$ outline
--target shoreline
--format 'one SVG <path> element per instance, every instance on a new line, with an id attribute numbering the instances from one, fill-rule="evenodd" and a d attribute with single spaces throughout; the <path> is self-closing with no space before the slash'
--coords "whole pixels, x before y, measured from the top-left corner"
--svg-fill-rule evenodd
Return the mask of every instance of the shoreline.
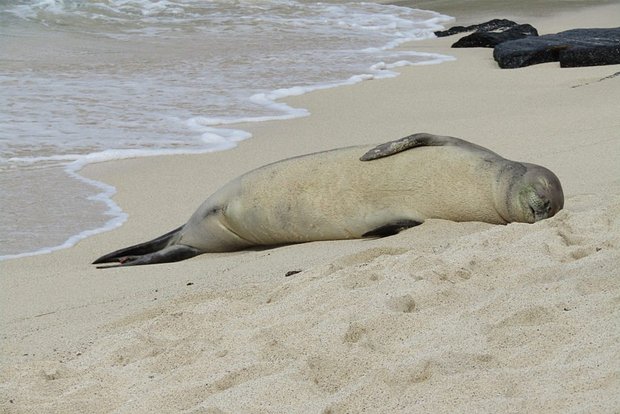
<path id="1" fill-rule="evenodd" d="M 440 64 L 453 59 L 449 56 L 430 53 L 419 53 L 411 50 L 411 56 L 429 59 L 419 62 L 386 64 L 382 74 L 375 71 L 371 74 L 361 74 L 353 75 L 345 80 L 306 86 L 296 86 L 278 89 L 265 94 L 269 105 L 284 108 L 281 115 L 277 115 L 262 117 L 248 117 L 244 120 L 235 122 L 224 120 L 212 127 L 205 127 L 213 130 L 213 134 L 221 137 L 230 136 L 229 140 L 203 149 L 186 150 L 162 149 L 116 150 L 121 154 L 115 157 L 109 155 L 106 151 L 88 154 L 80 157 L 75 161 L 66 164 L 63 168 L 64 172 L 71 178 L 101 190 L 101 191 L 88 199 L 99 199 L 106 207 L 105 216 L 113 216 L 102 227 L 84 230 L 71 236 L 60 245 L 48 246 L 33 251 L 0 255 L 0 261 L 9 260 L 52 253 L 56 251 L 73 247 L 82 240 L 92 236 L 114 230 L 122 225 L 127 219 L 127 215 L 113 200 L 113 196 L 116 192 L 116 187 L 79 173 L 93 164 L 101 164 L 112 163 L 122 160 L 132 160 L 140 158 L 151 158 L 195 155 L 200 156 L 235 149 L 242 141 L 252 138 L 252 134 L 247 131 L 248 128 L 227 128 L 228 126 L 245 125 L 252 125 L 263 122 L 279 122 L 285 120 L 293 120 L 311 115 L 302 107 L 292 107 L 281 101 L 289 97 L 300 96 L 322 90 L 354 85 L 358 83 L 373 80 L 377 81 L 398 76 L 398 68 L 405 66 L 416 66 Z M 374 64 L 371 68 L 378 65 Z"/>
<path id="2" fill-rule="evenodd" d="M 312 116 L 292 120 L 238 125 L 254 135 L 232 150 L 210 154 L 131 159 L 88 165 L 81 173 L 117 187 L 116 201 L 130 217 L 120 229 L 90 237 L 71 248 L 54 253 L 0 262 L 4 368 L 0 375 L 7 397 L 0 405 L 9 412 L 152 411 L 206 410 L 270 412 L 256 401 L 269 402 L 273 411 L 357 411 L 362 407 L 392 413 L 400 405 L 432 412 L 463 410 L 499 411 L 514 410 L 559 412 L 575 408 L 598 413 L 617 406 L 617 324 L 613 318 L 619 292 L 617 262 L 620 257 L 620 193 L 616 101 L 620 91 L 617 78 L 598 81 L 619 70 L 619 65 L 564 69 L 553 63 L 512 70 L 497 69 L 490 49 L 448 49 L 455 37 L 417 42 L 413 49 L 455 55 L 458 60 L 431 66 L 403 67 L 396 78 L 364 82 L 285 99 L 286 104 L 307 108 Z M 100 272 L 88 264 L 100 254 L 163 234 L 185 221 L 208 195 L 241 173 L 282 158 L 348 145 L 381 142 L 422 131 L 460 137 L 487 147 L 508 158 L 543 164 L 561 177 L 566 197 L 565 209 L 558 217 L 533 225 L 492 226 L 484 223 L 452 223 L 436 220 L 386 239 L 311 243 L 233 253 L 203 255 L 184 262 Z M 544 33 L 613 20 L 620 6 L 596 8 L 535 19 Z M 302 269 L 302 273 L 285 279 L 286 271 Z"/>

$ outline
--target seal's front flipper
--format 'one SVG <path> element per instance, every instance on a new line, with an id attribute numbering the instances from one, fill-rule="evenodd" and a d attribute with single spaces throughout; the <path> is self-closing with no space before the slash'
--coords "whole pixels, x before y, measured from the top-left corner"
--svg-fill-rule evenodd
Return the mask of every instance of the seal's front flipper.
<path id="1" fill-rule="evenodd" d="M 402 220 L 398 220 L 381 226 L 363 234 L 362 237 L 384 237 L 394 235 L 405 229 L 414 227 L 423 223 L 413 220 L 404 219 Z"/>
<path id="2" fill-rule="evenodd" d="M 110 260 L 105 262 L 97 261 L 92 264 L 116 262 L 119 264 L 114 264 L 107 266 L 97 266 L 97 268 L 102 269 L 115 267 L 141 265 L 163 263 L 175 262 L 187 259 L 203 253 L 196 248 L 184 245 L 172 245 L 156 252 L 142 255 L 134 256 L 131 255 L 118 257 L 114 260 Z"/>
<path id="3" fill-rule="evenodd" d="M 368 151 L 360 157 L 360 161 L 369 161 L 390 156 L 413 148 L 429 146 L 458 146 L 490 152 L 488 150 L 475 144 L 463 140 L 455 137 L 435 135 L 427 133 L 416 133 L 400 139 L 379 145 Z"/>

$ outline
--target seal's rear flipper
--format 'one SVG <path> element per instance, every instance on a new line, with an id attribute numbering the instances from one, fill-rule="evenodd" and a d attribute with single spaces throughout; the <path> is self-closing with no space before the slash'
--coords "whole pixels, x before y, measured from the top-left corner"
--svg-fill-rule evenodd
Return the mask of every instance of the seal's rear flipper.
<path id="1" fill-rule="evenodd" d="M 142 257 L 146 260 L 146 257 L 157 255 L 161 256 L 158 261 L 152 256 L 151 261 L 142 261 L 134 264 L 162 263 L 182 260 L 194 256 L 199 253 L 177 259 L 175 259 L 178 255 L 170 253 L 164 256 L 164 251 L 175 242 L 175 238 L 180 232 L 183 226 L 150 241 L 142 243 L 115 251 L 105 255 L 94 261 L 93 264 L 110 263 L 118 262 L 122 264 L 128 261 L 128 257 L 136 261 L 138 257 Z M 190 249 L 194 249 L 188 246 L 178 245 Z M 168 256 L 169 260 L 160 260 Z"/>
<path id="2" fill-rule="evenodd" d="M 97 268 L 102 269 L 115 267 L 141 265 L 174 262 L 184 260 L 193 257 L 202 253 L 202 252 L 195 248 L 184 245 L 172 245 L 155 252 L 147 254 L 135 256 L 130 255 L 118 257 L 114 260 L 109 260 L 105 262 L 97 260 L 93 264 L 103 263 L 118 262 L 118 264 L 114 264 L 107 266 L 97 266 Z"/>
<path id="3" fill-rule="evenodd" d="M 414 227 L 423 223 L 414 220 L 404 219 L 402 220 L 397 220 L 374 229 L 370 231 L 363 234 L 362 237 L 384 237 L 394 235 L 405 229 Z"/>

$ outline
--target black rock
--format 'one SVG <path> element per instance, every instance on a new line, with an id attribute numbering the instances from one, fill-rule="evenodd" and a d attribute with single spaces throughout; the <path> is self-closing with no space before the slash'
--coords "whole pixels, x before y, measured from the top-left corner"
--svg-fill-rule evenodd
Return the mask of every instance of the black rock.
<path id="1" fill-rule="evenodd" d="M 479 24 L 467 26 L 455 26 L 447 30 L 443 31 L 437 31 L 433 33 L 438 37 L 444 37 L 453 35 L 459 33 L 475 31 L 482 32 L 487 32 L 499 30 L 505 30 L 517 25 L 517 23 L 513 21 L 505 19 L 495 19 Z"/>
<path id="2" fill-rule="evenodd" d="M 507 41 L 519 39 L 529 36 L 539 36 L 537 31 L 532 25 L 527 24 L 513 26 L 504 31 L 498 32 L 475 32 L 460 39 L 451 46 L 454 48 L 484 47 L 491 48 L 499 44 Z"/>
<path id="3" fill-rule="evenodd" d="M 559 61 L 561 67 L 572 67 L 616 64 L 620 64 L 620 27 L 605 29 L 575 29 L 553 34 L 534 37 L 530 36 L 522 39 L 509 41 L 498 44 L 494 50 L 494 57 L 501 68 L 517 68 L 545 62 Z"/>
<path id="4" fill-rule="evenodd" d="M 575 47 L 566 49 L 560 53 L 560 67 L 571 67 L 594 66 L 620 64 L 620 43 L 615 45 L 584 47 Z"/>

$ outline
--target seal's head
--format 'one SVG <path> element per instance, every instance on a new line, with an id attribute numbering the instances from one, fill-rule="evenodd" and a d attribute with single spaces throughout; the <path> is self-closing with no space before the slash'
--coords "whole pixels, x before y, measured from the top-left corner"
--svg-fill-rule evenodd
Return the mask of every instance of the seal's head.
<path id="1" fill-rule="evenodd" d="M 523 163 L 527 170 L 526 171 L 514 188 L 517 198 L 517 208 L 519 211 L 523 222 L 533 223 L 553 216 L 563 208 L 564 200 L 563 191 L 559 180 L 555 174 L 549 170 L 541 166 Z"/>

